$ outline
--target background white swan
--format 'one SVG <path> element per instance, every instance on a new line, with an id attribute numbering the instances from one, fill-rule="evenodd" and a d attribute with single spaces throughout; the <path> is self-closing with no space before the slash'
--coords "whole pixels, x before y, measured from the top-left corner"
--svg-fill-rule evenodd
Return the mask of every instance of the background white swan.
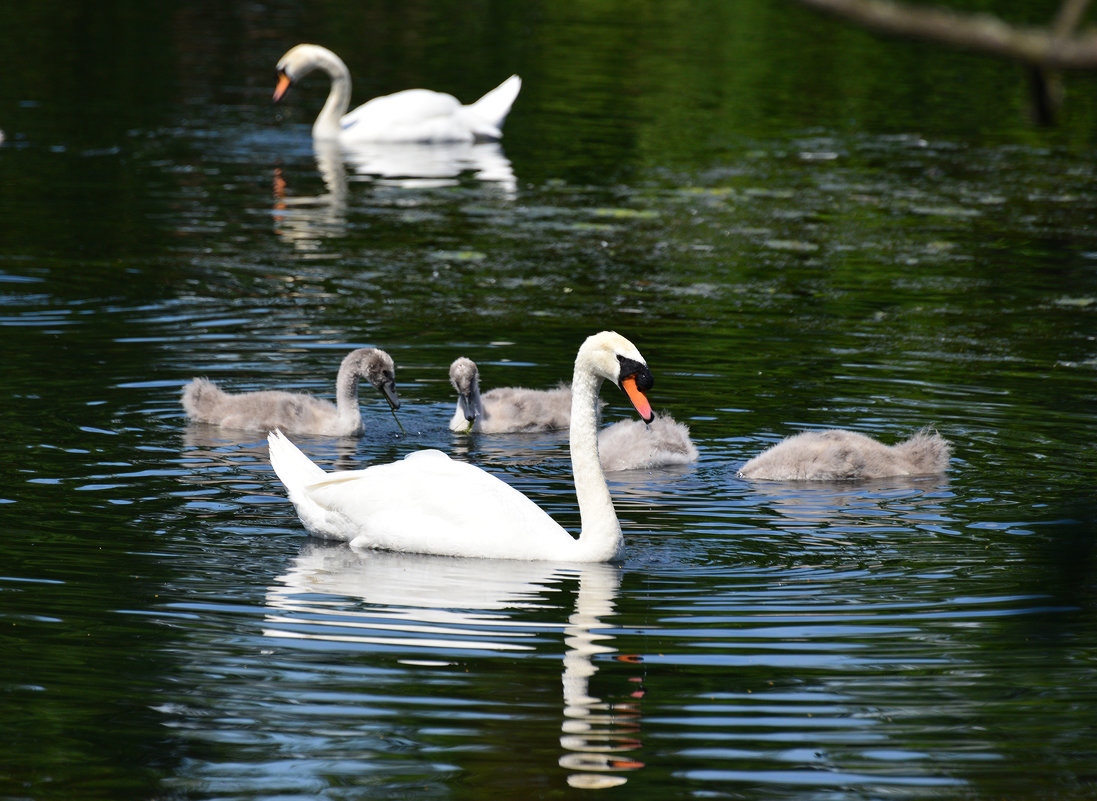
<path id="1" fill-rule="evenodd" d="M 507 433 L 565 429 L 570 426 L 571 388 L 565 385 L 549 390 L 535 390 L 523 388 L 497 388 L 481 393 L 478 368 L 470 358 L 460 357 L 450 365 L 450 380 L 459 396 L 450 429 L 457 432 Z M 602 467 L 608 471 L 643 469 L 691 463 L 698 458 L 698 451 L 690 439 L 688 427 L 661 413 L 648 423 L 635 420 L 622 420 L 602 429 L 597 436 Z"/>
<path id="2" fill-rule="evenodd" d="M 336 379 L 336 404 L 306 394 L 281 391 L 260 391 L 240 393 L 226 393 L 214 383 L 204 378 L 194 379 L 184 387 L 181 399 L 190 420 L 239 429 L 267 431 L 279 429 L 295 433 L 334 436 L 357 436 L 363 432 L 363 422 L 359 407 L 358 392 L 359 379 L 364 378 L 384 396 L 392 409 L 400 408 L 395 385 L 393 360 L 386 352 L 373 348 L 361 348 L 351 352 L 342 361 Z"/>
<path id="3" fill-rule="evenodd" d="M 950 444 L 936 432 L 924 429 L 906 441 L 889 446 L 863 434 L 846 430 L 832 429 L 820 431 L 807 431 L 789 437 L 748 461 L 737 474 L 743 478 L 779 480 L 840 480 L 922 475 L 941 473 L 947 471 L 951 449 Z"/>
<path id="4" fill-rule="evenodd" d="M 521 87 L 521 79 L 515 74 L 471 105 L 463 105 L 451 95 L 424 89 L 411 89 L 372 99 L 348 113 L 351 88 L 350 73 L 344 62 L 332 51 L 314 44 L 299 44 L 285 53 L 277 64 L 278 80 L 273 99 L 279 102 L 292 84 L 317 68 L 325 72 L 331 77 L 331 87 L 326 101 L 313 126 L 314 139 L 337 139 L 343 142 L 467 142 L 500 139 L 502 125 Z"/>
<path id="5" fill-rule="evenodd" d="M 307 530 L 320 537 L 350 541 L 352 546 L 451 556 L 587 562 L 611 561 L 620 557 L 623 538 L 598 456 L 597 431 L 598 391 L 603 380 L 610 380 L 624 390 L 643 419 L 654 417 L 644 392 L 654 381 L 636 346 L 615 332 L 602 332 L 589 337 L 580 347 L 574 366 L 570 445 L 574 481 L 582 528 L 577 540 L 528 498 L 498 478 L 470 464 L 454 461 L 440 451 L 418 451 L 396 462 L 355 471 L 326 474 L 278 431 L 268 436 L 271 462 Z"/>

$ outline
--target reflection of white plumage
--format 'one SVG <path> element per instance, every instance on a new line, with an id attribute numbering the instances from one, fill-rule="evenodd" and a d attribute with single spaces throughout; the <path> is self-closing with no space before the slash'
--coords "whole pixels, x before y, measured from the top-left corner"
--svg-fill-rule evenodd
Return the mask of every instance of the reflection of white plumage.
<path id="1" fill-rule="evenodd" d="M 440 451 L 418 451 L 397 462 L 355 471 L 325 474 L 278 431 L 268 437 L 271 461 L 307 529 L 320 537 L 350 541 L 353 546 L 442 555 L 532 560 L 609 561 L 619 557 L 622 544 L 621 532 L 598 456 L 597 431 L 598 390 L 603 380 L 610 380 L 625 391 L 644 420 L 653 416 L 643 391 L 652 385 L 651 375 L 639 351 L 627 339 L 613 332 L 602 332 L 588 338 L 579 349 L 574 368 L 570 450 L 582 530 L 577 540 L 526 496 L 494 476 L 470 464 L 454 461 Z"/>
<path id="2" fill-rule="evenodd" d="M 844 430 L 833 429 L 821 431 L 808 431 L 791 436 L 748 461 L 739 471 L 739 477 L 753 479 L 788 480 L 839 480 L 922 475 L 941 473 L 947 471 L 950 455 L 950 444 L 936 432 L 924 430 L 905 441 L 892 446 L 885 445 L 863 434 Z"/>
<path id="3" fill-rule="evenodd" d="M 480 393 L 478 366 L 467 357 L 459 357 L 450 366 L 450 380 L 458 394 L 457 406 L 449 428 L 457 432 L 508 433 L 566 429 L 570 426 L 571 389 L 564 385 L 551 390 L 537 390 L 522 388 L 497 388 Z M 633 420 L 621 420 L 600 431 L 598 437 L 599 454 L 603 468 L 608 471 L 630 470 L 691 463 L 697 459 L 698 453 L 690 438 L 688 428 L 667 415 L 658 415 L 649 423 Z"/>
<path id="4" fill-rule="evenodd" d="M 357 550 L 311 540 L 267 591 L 264 637 L 311 642 L 311 648 L 384 647 L 399 661 L 409 665 L 422 658 L 443 665 L 468 652 L 537 652 L 542 639 L 566 610 L 559 602 L 568 595 L 564 588 L 577 581 L 574 604 L 563 626 L 565 647 L 561 677 L 563 710 L 559 765 L 569 771 L 568 785 L 587 789 L 623 785 L 627 774 L 644 766 L 624 753 L 641 748 L 639 684 L 632 684 L 630 698 L 602 700 L 590 683 L 601 665 L 617 654 L 611 622 L 620 585 L 621 568 L 598 563 L 564 566 L 549 563 L 447 558 L 415 554 Z M 522 609 L 538 609 L 537 622 L 521 614 Z"/>
<path id="5" fill-rule="evenodd" d="M 278 428 L 296 433 L 336 436 L 356 436 L 362 433 L 363 423 L 359 407 L 358 392 L 359 379 L 364 378 L 383 395 L 393 409 L 399 407 L 394 378 L 394 363 L 386 352 L 374 348 L 362 348 L 351 352 L 342 361 L 336 380 L 336 404 L 304 394 L 281 391 L 262 391 L 239 393 L 227 393 L 205 378 L 194 379 L 183 388 L 182 403 L 190 420 L 237 429 L 267 431 Z"/>
<path id="6" fill-rule="evenodd" d="M 282 98 L 292 83 L 318 68 L 330 75 L 331 85 L 328 97 L 313 126 L 313 136 L 317 139 L 337 139 L 342 142 L 467 142 L 499 139 L 504 121 L 521 87 L 520 77 L 512 76 L 471 105 L 463 105 L 451 95 L 424 89 L 411 89 L 376 98 L 348 112 L 351 87 L 350 73 L 344 62 L 333 52 L 318 45 L 300 44 L 290 49 L 277 63 L 278 82 L 274 95 L 276 101 Z"/>
<path id="7" fill-rule="evenodd" d="M 385 609 L 397 629 L 402 619 L 415 623 L 443 623 L 467 625 L 466 634 L 475 634 L 475 625 L 506 609 L 541 606 L 546 589 L 560 581 L 561 567 L 546 562 L 516 562 L 505 560 L 455 559 L 430 555 L 347 548 L 345 544 L 309 539 L 304 545 L 288 571 L 268 593 L 268 604 L 286 609 L 294 605 L 315 608 L 314 622 L 322 621 L 324 610 L 338 609 L 330 596 L 355 597 Z M 581 567 L 615 573 L 617 568 L 604 564 L 590 564 Z M 346 612 L 336 610 L 335 617 L 345 624 Z M 460 645 L 452 641 L 445 646 Z"/>

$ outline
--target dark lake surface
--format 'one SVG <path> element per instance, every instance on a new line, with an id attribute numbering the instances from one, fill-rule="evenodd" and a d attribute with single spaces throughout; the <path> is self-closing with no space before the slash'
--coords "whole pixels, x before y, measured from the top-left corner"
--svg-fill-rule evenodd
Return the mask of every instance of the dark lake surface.
<path id="1" fill-rule="evenodd" d="M 0 476 L 0 799 L 503 799 L 607 797 L 638 799 L 1066 799 L 1097 798 L 1097 78 L 1064 75 L 1066 102 L 1057 128 L 1031 126 L 1022 69 L 929 46 L 878 40 L 783 3 L 281 3 L 83 4 L 59 0 L 0 9 L 0 47 L 8 57 L 0 90 Z M 486 386 L 550 386 L 567 377 L 581 339 L 607 327 L 629 336 L 653 368 L 653 404 L 689 425 L 701 459 L 687 468 L 610 474 L 627 546 L 622 565 L 525 564 L 358 552 L 309 539 L 270 467 L 263 435 L 186 423 L 178 397 L 183 383 L 202 374 L 234 390 L 282 387 L 331 397 L 337 363 L 352 347 L 379 345 L 396 359 L 402 431 L 377 394 L 363 391 L 364 437 L 297 440 L 324 467 L 361 468 L 432 446 L 496 472 L 574 530 L 579 524 L 563 435 L 452 435 L 448 363 L 462 353 L 478 361 Z M 498 147 L 458 154 L 458 168 L 426 174 L 313 149 L 309 126 L 328 88 L 320 75 L 301 82 L 281 107 L 270 105 L 277 57 L 297 41 L 323 42 L 345 58 L 355 79 L 354 100 L 423 85 L 471 100 L 514 72 L 526 81 Z M 929 424 L 954 444 L 948 475 L 856 483 L 766 483 L 735 478 L 745 460 L 796 430 L 844 426 L 894 443 Z M 1003 15 L 1038 23 L 1055 5 L 1001 3 Z M 607 421 L 630 415 L 623 394 L 605 387 Z"/>

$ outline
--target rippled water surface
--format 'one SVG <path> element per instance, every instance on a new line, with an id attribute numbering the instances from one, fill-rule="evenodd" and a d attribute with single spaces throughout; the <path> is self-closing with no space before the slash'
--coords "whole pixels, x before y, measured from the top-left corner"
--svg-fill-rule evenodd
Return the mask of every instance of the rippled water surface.
<path id="1" fill-rule="evenodd" d="M 170 15 L 109 4 L 93 15 L 64 1 L 1 11 L 4 52 L 18 52 L 0 88 L 0 395 L 3 411 L 0 567 L 0 799 L 332 799 L 487 798 L 1068 799 L 1097 797 L 1097 569 L 1094 486 L 1097 482 L 1097 91 L 1091 76 L 1072 76 L 1059 128 L 1030 127 L 1021 72 L 1006 64 L 870 38 L 825 20 L 766 3 L 493 8 L 185 4 Z M 182 384 L 200 374 L 234 389 L 285 388 L 331 397 L 337 363 L 352 347 L 378 345 L 394 356 L 402 405 L 396 421 L 377 394 L 363 390 L 361 439 L 296 438 L 323 467 L 360 468 L 431 446 L 497 473 L 574 531 L 579 525 L 563 435 L 452 435 L 448 363 L 462 353 L 479 362 L 485 386 L 551 386 L 568 377 L 578 343 L 600 328 L 618 329 L 640 347 L 655 375 L 652 403 L 689 425 L 701 458 L 689 467 L 609 475 L 627 546 L 622 565 L 527 564 L 361 552 L 309 539 L 269 465 L 263 434 L 187 423 L 178 400 Z M 322 77 L 302 81 L 284 107 L 270 108 L 274 61 L 289 45 L 308 39 L 329 43 L 350 61 L 357 98 L 424 84 L 471 98 L 516 71 L 527 81 L 498 147 L 342 153 L 313 148 L 308 126 L 325 90 Z M 736 469 L 767 446 L 802 428 L 847 427 L 894 443 L 928 424 L 954 443 L 947 475 L 853 483 L 745 482 Z M 604 386 L 607 421 L 630 415 L 624 395 Z"/>

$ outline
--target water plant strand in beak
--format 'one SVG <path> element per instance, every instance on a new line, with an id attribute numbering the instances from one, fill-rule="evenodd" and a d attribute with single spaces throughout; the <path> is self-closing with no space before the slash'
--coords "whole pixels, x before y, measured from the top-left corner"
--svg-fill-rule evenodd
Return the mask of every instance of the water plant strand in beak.
<path id="1" fill-rule="evenodd" d="M 396 409 L 390 406 L 390 411 L 400 430 L 402 435 L 406 436 L 406 432 L 396 413 Z"/>

